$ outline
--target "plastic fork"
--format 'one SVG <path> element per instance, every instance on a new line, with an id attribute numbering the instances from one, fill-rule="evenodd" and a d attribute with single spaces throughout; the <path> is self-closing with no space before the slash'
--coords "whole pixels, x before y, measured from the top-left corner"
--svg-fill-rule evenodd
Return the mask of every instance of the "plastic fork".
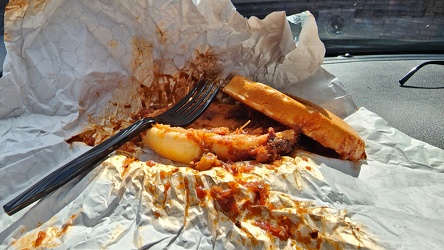
<path id="1" fill-rule="evenodd" d="M 187 126 L 197 119 L 208 107 L 216 95 L 219 88 L 220 87 L 206 81 L 199 81 L 195 88 L 171 108 L 165 112 L 155 117 L 149 118 L 144 118 L 134 123 L 78 157 L 51 173 L 22 193 L 4 205 L 3 208 L 8 215 L 12 215 L 36 201 L 48 195 L 81 174 L 86 171 L 91 171 L 94 167 L 111 153 L 121 146 L 135 137 L 155 123 L 169 124 L 175 126 Z"/>

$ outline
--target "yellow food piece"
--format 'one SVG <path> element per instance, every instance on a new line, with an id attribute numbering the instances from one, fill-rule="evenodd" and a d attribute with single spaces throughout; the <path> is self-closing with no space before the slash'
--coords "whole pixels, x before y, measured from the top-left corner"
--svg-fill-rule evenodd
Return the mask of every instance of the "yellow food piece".
<path id="1" fill-rule="evenodd" d="M 143 134 L 142 139 L 145 144 L 146 145 L 158 154 L 168 159 L 179 162 L 184 163 L 189 163 L 195 160 L 199 159 L 202 154 L 202 149 L 196 141 L 189 138 L 186 133 L 176 130 L 177 131 L 172 130 L 167 126 L 163 126 L 158 124 L 149 129 Z"/>
<path id="2" fill-rule="evenodd" d="M 191 128 L 187 129 L 179 127 L 171 127 L 167 125 L 157 124 L 142 134 L 142 141 L 151 149 L 155 152 L 164 157 L 175 161 L 187 164 L 199 161 L 202 155 L 207 152 L 214 153 L 218 159 L 225 161 L 235 161 L 256 159 L 256 161 L 263 162 L 278 158 L 280 153 L 286 153 L 290 152 L 297 141 L 299 133 L 291 129 L 277 132 L 270 128 L 267 134 L 254 135 L 238 133 L 234 132 L 230 133 L 227 128 L 216 128 L 211 130 L 205 129 L 195 129 Z"/>

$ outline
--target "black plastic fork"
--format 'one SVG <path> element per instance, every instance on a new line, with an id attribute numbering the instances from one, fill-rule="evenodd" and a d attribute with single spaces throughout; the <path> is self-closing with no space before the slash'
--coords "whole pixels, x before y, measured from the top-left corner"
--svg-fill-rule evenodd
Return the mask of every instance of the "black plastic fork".
<path id="1" fill-rule="evenodd" d="M 134 123 L 78 157 L 51 173 L 22 193 L 4 205 L 3 208 L 8 215 L 12 215 L 36 201 L 48 195 L 81 174 L 86 171 L 91 171 L 101 161 L 118 148 L 138 135 L 156 123 L 168 124 L 175 126 L 187 126 L 196 120 L 208 107 L 216 95 L 219 88 L 220 87 L 206 81 L 201 81 L 189 93 L 171 108 L 165 112 L 155 117 L 149 118 L 144 118 Z"/>

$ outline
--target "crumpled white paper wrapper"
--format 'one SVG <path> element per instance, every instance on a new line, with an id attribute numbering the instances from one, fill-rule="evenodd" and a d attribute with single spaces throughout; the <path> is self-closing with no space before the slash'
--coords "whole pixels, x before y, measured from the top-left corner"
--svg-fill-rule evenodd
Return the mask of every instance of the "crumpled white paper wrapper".
<path id="1" fill-rule="evenodd" d="M 128 101 L 137 85 L 151 86 L 155 82 L 171 83 L 171 79 L 182 80 L 177 72 L 200 75 L 206 70 L 214 70 L 221 82 L 236 73 L 271 85 L 285 92 L 306 98 L 346 119 L 366 141 L 368 160 L 360 165 L 301 152 L 288 160 L 309 159 L 310 169 L 296 164 L 276 171 L 294 179 L 288 182 L 267 177 L 265 168 L 257 168 L 251 178 L 264 180 L 281 202 L 297 202 L 311 207 L 304 224 L 307 230 L 317 228 L 327 243 L 341 248 L 438 249 L 444 246 L 444 238 L 440 233 L 444 208 L 443 190 L 444 151 L 413 139 L 391 127 L 380 117 L 364 108 L 358 110 L 339 80 L 320 67 L 324 54 L 324 48 L 317 35 L 315 20 L 308 12 L 286 17 L 284 12 L 273 13 L 263 20 L 242 18 L 229 1 L 126 1 L 116 2 L 51 0 L 26 2 L 10 0 L 5 16 L 5 44 L 8 52 L 0 85 L 0 206 L 5 203 L 50 172 L 89 148 L 81 144 L 69 144 L 64 141 L 81 131 L 89 116 L 105 116 L 113 106 L 120 107 Z M 274 241 L 247 221 L 243 222 L 241 231 L 219 211 L 215 203 L 207 202 L 203 207 L 191 193 L 197 182 L 191 181 L 188 196 L 181 184 L 180 178 L 195 176 L 207 181 L 205 188 L 228 181 L 216 178 L 212 171 L 197 172 L 184 168 L 168 177 L 172 187 L 166 190 L 159 171 L 175 168 L 167 165 L 149 167 L 141 161 L 122 170 L 123 156 L 114 156 L 90 173 L 76 179 L 36 204 L 12 216 L 0 214 L 0 248 L 74 248 L 78 249 L 105 248 L 115 249 L 156 248 L 195 248 L 294 247 L 298 244 L 288 240 L 287 245 Z M 291 217 L 299 214 L 284 208 L 273 212 Z M 255 234 L 256 242 L 246 242 L 245 231 Z M 145 151 L 144 160 L 157 159 L 153 153 Z M 201 60 L 210 50 L 213 60 Z M 134 110 L 119 112 L 112 110 L 122 116 Z M 315 218 L 322 218 L 325 224 L 320 225 Z M 158 209 L 167 203 L 169 209 Z"/>

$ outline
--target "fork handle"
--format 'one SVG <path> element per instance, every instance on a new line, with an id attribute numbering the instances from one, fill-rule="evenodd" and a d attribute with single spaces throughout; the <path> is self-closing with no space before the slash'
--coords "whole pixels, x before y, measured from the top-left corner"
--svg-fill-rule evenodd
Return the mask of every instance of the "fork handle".
<path id="1" fill-rule="evenodd" d="M 92 170 L 100 162 L 112 152 L 151 126 L 155 121 L 147 117 L 136 122 L 124 129 L 120 131 L 113 136 L 79 156 L 69 162 L 51 173 L 3 206 L 4 211 L 9 215 L 11 215 L 19 211 L 27 206 L 51 193 L 84 172 Z"/>

